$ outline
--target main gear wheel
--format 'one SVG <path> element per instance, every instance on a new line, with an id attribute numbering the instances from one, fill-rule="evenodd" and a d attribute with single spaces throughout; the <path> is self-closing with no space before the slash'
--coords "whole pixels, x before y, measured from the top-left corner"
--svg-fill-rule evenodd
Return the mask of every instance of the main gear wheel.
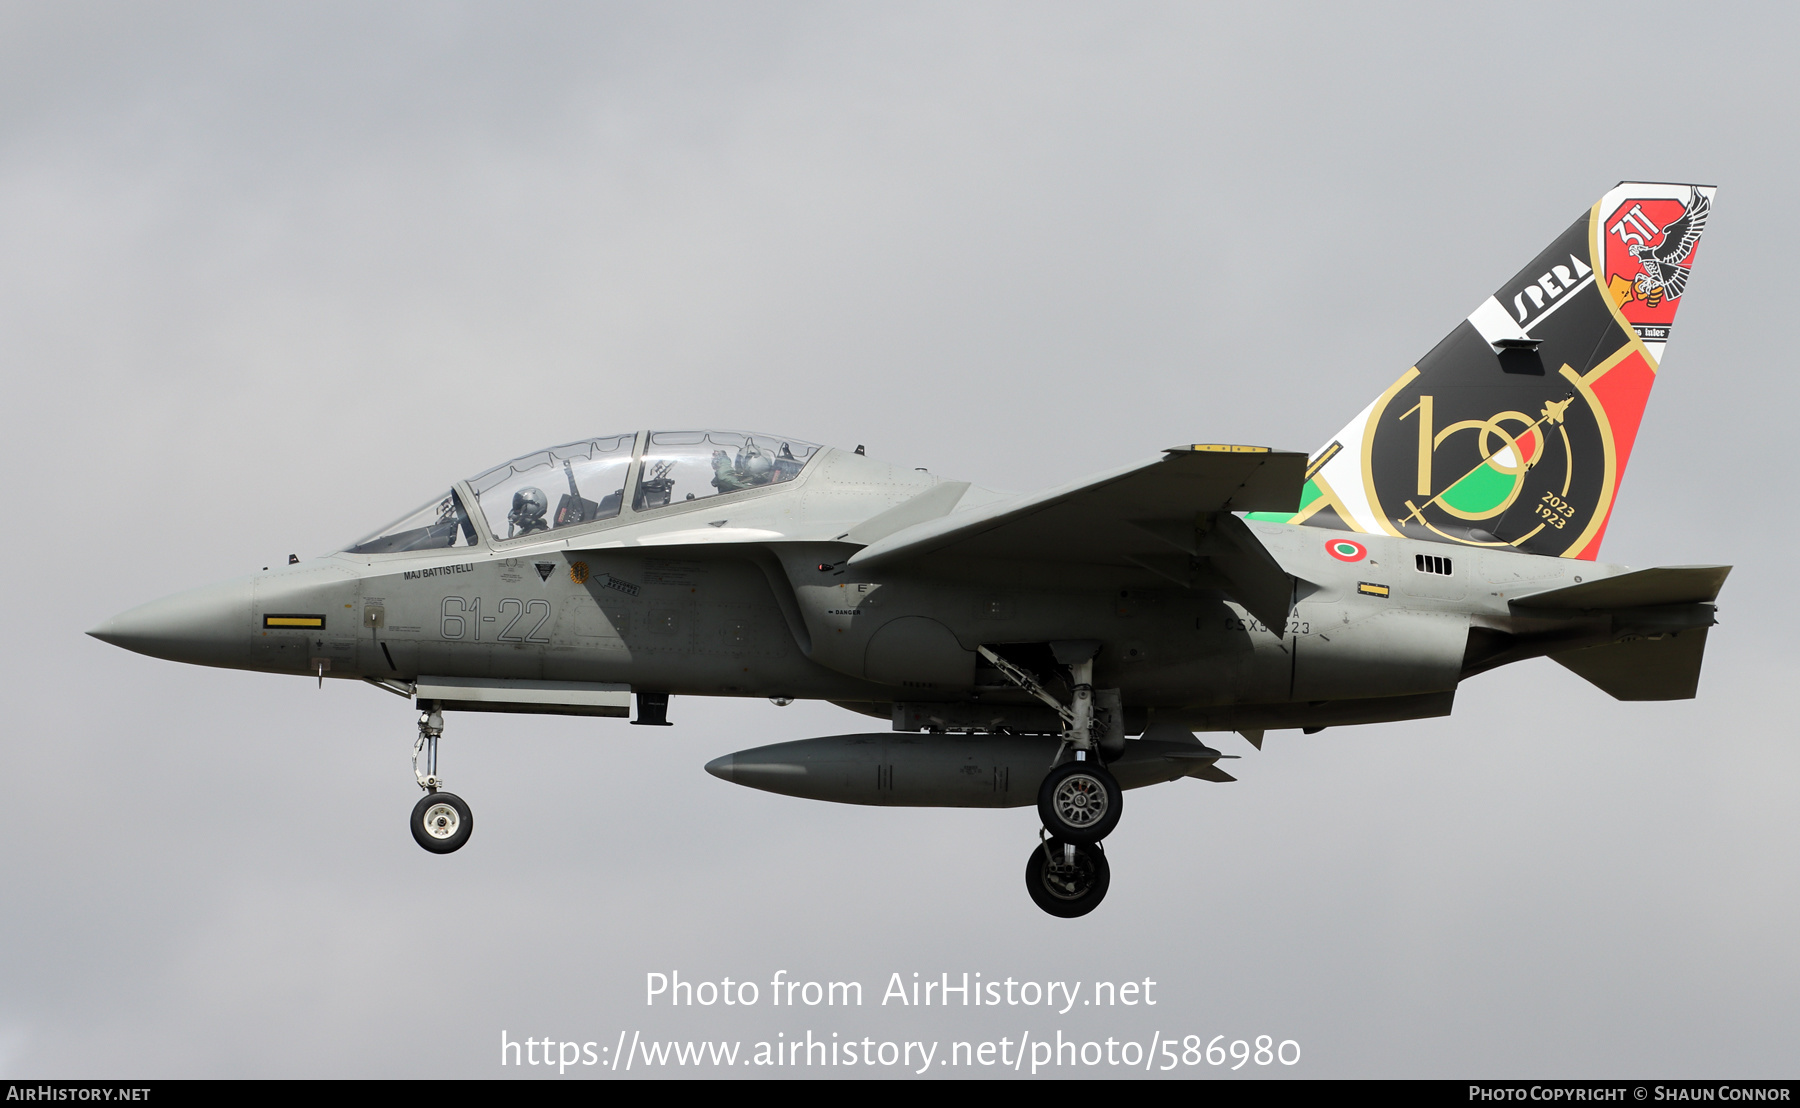
<path id="1" fill-rule="evenodd" d="M 1110 868 L 1100 843 L 1077 844 L 1051 837 L 1032 851 L 1026 871 L 1027 890 L 1033 900 L 1045 913 L 1062 918 L 1075 918 L 1091 912 L 1104 899 L 1110 883 Z"/>
<path id="2" fill-rule="evenodd" d="M 1044 827 L 1052 836 L 1076 843 L 1093 843 L 1105 838 L 1116 826 L 1122 813 L 1122 790 L 1111 774 L 1098 761 L 1074 760 L 1057 765 L 1045 778 L 1038 793 L 1038 809 Z"/>

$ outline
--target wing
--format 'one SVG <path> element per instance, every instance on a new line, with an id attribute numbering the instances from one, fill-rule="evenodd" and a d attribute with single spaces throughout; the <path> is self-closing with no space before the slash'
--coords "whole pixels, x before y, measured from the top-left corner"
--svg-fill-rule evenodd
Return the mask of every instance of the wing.
<path id="1" fill-rule="evenodd" d="M 1187 586 L 1204 584 L 1223 588 L 1269 625 L 1285 622 L 1293 583 L 1232 511 L 1297 511 L 1307 455 L 1251 447 L 1197 446 L 1171 449 L 1158 458 L 1117 469 L 1077 483 L 914 524 L 869 544 L 848 561 L 856 569 L 915 567 L 938 576 L 958 576 L 977 566 L 989 572 L 996 563 L 1055 563 L 1106 566 L 1149 572 Z"/>

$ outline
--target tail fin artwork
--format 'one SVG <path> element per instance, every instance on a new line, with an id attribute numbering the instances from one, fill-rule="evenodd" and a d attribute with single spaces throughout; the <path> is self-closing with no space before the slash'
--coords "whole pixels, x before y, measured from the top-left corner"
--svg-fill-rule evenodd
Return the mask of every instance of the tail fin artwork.
<path id="1" fill-rule="evenodd" d="M 1258 514 L 1291 523 L 1591 560 L 1596 557 L 1713 200 L 1713 186 L 1623 182 L 1604 197 L 1312 456 L 1298 514 Z"/>

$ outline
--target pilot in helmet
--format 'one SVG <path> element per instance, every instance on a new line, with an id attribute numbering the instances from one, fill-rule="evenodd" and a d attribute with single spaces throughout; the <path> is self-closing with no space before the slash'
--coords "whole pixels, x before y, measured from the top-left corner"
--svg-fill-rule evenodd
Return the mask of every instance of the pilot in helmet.
<path id="1" fill-rule="evenodd" d="M 548 506 L 547 496 L 537 487 L 526 487 L 515 492 L 507 519 L 509 526 L 507 538 L 549 529 L 546 517 Z"/>
<path id="2" fill-rule="evenodd" d="M 760 486 L 770 483 L 774 474 L 774 466 L 771 458 L 752 442 L 744 446 L 737 455 L 736 467 L 744 482 L 750 486 Z"/>

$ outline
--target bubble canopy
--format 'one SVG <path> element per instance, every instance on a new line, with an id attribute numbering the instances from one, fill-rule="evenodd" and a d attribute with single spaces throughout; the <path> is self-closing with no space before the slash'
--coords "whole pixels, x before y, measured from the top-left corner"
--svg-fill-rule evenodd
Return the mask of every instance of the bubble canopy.
<path id="1" fill-rule="evenodd" d="M 626 479 L 634 455 L 635 433 L 590 439 L 549 448 L 508 461 L 467 481 L 493 539 L 503 541 L 561 528 L 616 518 L 620 513 Z"/>
<path id="2" fill-rule="evenodd" d="M 400 553 L 474 546 L 479 543 L 475 528 L 463 506 L 460 494 L 452 490 L 347 547 L 348 554 Z"/>
<path id="3" fill-rule="evenodd" d="M 633 497 L 633 510 L 642 511 L 792 481 L 821 447 L 816 444 L 766 434 L 712 430 L 708 431 L 661 431 L 649 433 Z"/>
<path id="4" fill-rule="evenodd" d="M 473 520 L 479 516 L 491 541 L 500 543 L 539 536 L 555 530 L 598 523 L 792 481 L 823 448 L 818 444 L 783 436 L 741 431 L 696 430 L 647 432 L 596 437 L 532 452 L 483 472 L 347 548 L 351 554 L 383 554 L 472 547 L 482 542 Z"/>

